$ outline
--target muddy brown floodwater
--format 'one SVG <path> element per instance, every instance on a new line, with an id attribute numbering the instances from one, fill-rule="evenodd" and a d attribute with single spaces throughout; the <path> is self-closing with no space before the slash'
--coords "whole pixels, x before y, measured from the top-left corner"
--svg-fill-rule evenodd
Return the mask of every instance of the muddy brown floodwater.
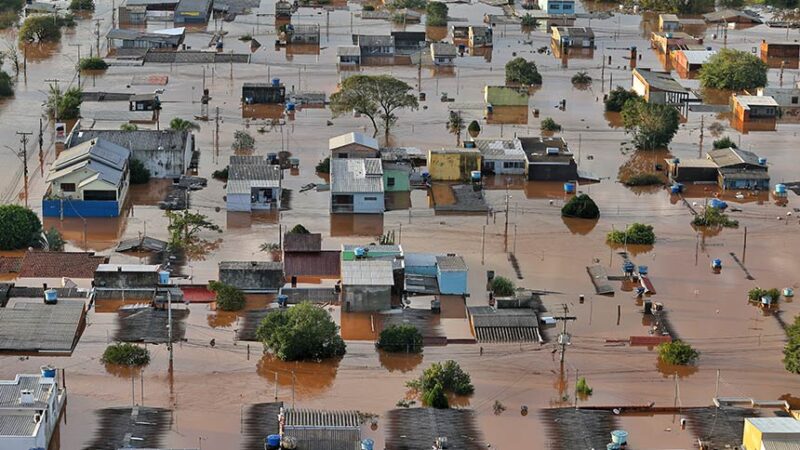
<path id="1" fill-rule="evenodd" d="M 263 44 L 246 64 L 114 66 L 104 73 L 82 76 L 84 90 L 127 91 L 135 75 L 167 74 L 160 127 L 174 117 L 190 119 L 199 115 L 204 73 L 211 98 L 210 112 L 220 111 L 219 146 L 214 146 L 215 122 L 203 120 L 196 139 L 201 153 L 199 175 L 209 178 L 208 188 L 191 193 L 191 205 L 225 230 L 201 235 L 215 244 L 189 260 L 184 270 L 194 284 L 216 279 L 219 260 L 269 259 L 259 245 L 278 241 L 281 230 L 299 223 L 325 236 L 324 249 L 335 249 L 343 243 L 369 243 L 385 231 L 395 231 L 406 252 L 451 252 L 463 255 L 470 268 L 468 305 L 485 305 L 485 270 L 514 279 L 519 286 L 555 292 L 544 299 L 552 315 L 565 303 L 578 320 L 569 324 L 572 338 L 562 375 L 552 344 L 499 344 L 459 345 L 426 348 L 422 355 L 389 355 L 375 350 L 369 317 L 345 316 L 349 352 L 341 360 L 316 363 L 284 363 L 261 353 L 259 344 L 234 341 L 241 315 L 214 311 L 208 305 L 191 304 L 185 341 L 176 345 L 174 371 L 169 373 L 166 348 L 151 345 L 152 363 L 138 374 L 102 365 L 99 359 L 115 328 L 115 305 L 101 305 L 90 311 L 87 330 L 70 358 L 0 356 L 0 378 L 8 379 L 50 363 L 66 369 L 69 398 L 65 420 L 60 429 L 60 449 L 81 449 L 98 429 L 93 410 L 135 403 L 173 408 L 174 420 L 163 446 L 181 448 L 233 449 L 241 440 L 241 414 L 248 404 L 273 400 L 277 388 L 279 399 L 290 403 L 293 372 L 296 405 L 306 408 L 356 409 L 383 415 L 408 393 L 404 384 L 432 362 L 455 358 L 472 376 L 476 393 L 458 404 L 474 409 L 487 442 L 501 449 L 548 448 L 543 426 L 537 414 L 520 415 L 520 409 L 566 405 L 576 373 L 587 378 L 595 393 L 578 405 L 709 405 L 720 373 L 719 395 L 775 399 L 800 397 L 798 378 L 785 372 L 780 361 L 785 337 L 776 313 L 787 323 L 799 312 L 798 302 L 783 302 L 769 315 L 745 301 L 750 287 L 798 287 L 800 234 L 797 219 L 786 214 L 798 205 L 793 192 L 782 207 L 766 196 L 737 198 L 735 191 L 722 196 L 741 211 L 732 213 L 740 228 L 698 232 L 690 226 L 690 208 L 663 189 L 629 189 L 616 181 L 629 171 L 652 170 L 667 157 L 692 158 L 711 148 L 708 126 L 717 121 L 722 134 L 767 158 L 773 182 L 796 181 L 800 163 L 796 155 L 797 125 L 779 123 L 777 132 L 738 134 L 719 113 L 690 113 L 669 148 L 654 152 L 634 150 L 616 114 L 604 114 L 602 96 L 614 85 L 630 86 L 627 47 L 640 48 L 639 67 L 661 68 L 668 62 L 649 49 L 647 38 L 657 18 L 619 15 L 606 19 L 579 18 L 577 24 L 594 28 L 598 48 L 591 54 L 563 61 L 536 49 L 550 46 L 549 35 L 511 25 L 496 26 L 494 48 L 466 53 L 449 74 L 425 66 L 419 87 L 416 65 L 362 67 L 362 74 L 392 74 L 428 95 L 418 111 L 400 111 L 391 138 L 393 145 L 423 148 L 452 146 L 454 138 L 446 129 L 448 106 L 461 109 L 465 121 L 479 120 L 482 138 L 539 135 L 539 121 L 549 116 L 561 125 L 581 169 L 599 176 L 602 182 L 578 186 L 598 203 L 602 217 L 595 221 L 561 219 L 559 209 L 567 199 L 561 183 L 509 182 L 509 236 L 504 235 L 506 181 L 487 180 L 486 198 L 496 214 L 485 216 L 434 215 L 430 197 L 420 190 L 394 200 L 398 209 L 380 216 L 329 216 L 329 192 L 299 191 L 304 184 L 321 181 L 312 168 L 326 155 L 328 138 L 351 131 L 372 132 L 368 119 L 345 116 L 332 118 L 328 109 L 303 108 L 290 115 L 271 108 L 241 108 L 241 82 L 280 78 L 289 90 L 334 92 L 341 77 L 335 66 L 336 46 L 351 43 L 351 33 L 385 34 L 392 30 L 427 31 L 432 39 L 447 39 L 449 30 L 360 19 L 358 3 L 339 3 L 328 15 L 320 9 L 301 8 L 292 22 L 321 24 L 320 50 L 274 48 L 275 28 L 266 14 L 274 12 L 274 1 L 264 0 L 258 10 L 221 25 L 228 34 L 224 50 L 250 52 L 250 46 L 235 38 L 249 32 Z M 597 261 L 620 274 L 622 260 L 605 241 L 606 233 L 638 221 L 654 225 L 658 240 L 653 247 L 627 248 L 635 263 L 648 266 L 657 293 L 652 299 L 664 304 L 675 332 L 701 352 L 698 364 L 690 369 L 662 366 L 652 348 L 621 346 L 607 342 L 649 333 L 630 286 L 618 286 L 614 297 L 596 296 L 584 267 Z M 230 214 L 225 211 L 224 183 L 210 178 L 213 171 L 226 167 L 235 130 L 247 130 L 256 138 L 255 155 L 288 150 L 301 163 L 299 171 L 287 172 L 283 187 L 292 191 L 289 210 L 265 215 Z M 85 52 L 94 42 L 94 24 L 87 17 L 57 45 L 31 46 L 26 80 L 20 75 L 15 96 L 0 103 L 0 144 L 17 148 L 16 131 L 37 131 L 48 79 L 58 75 L 62 87 L 75 84 L 75 43 Z M 133 188 L 123 217 L 116 219 L 45 219 L 45 226 L 61 229 L 71 250 L 85 249 L 111 256 L 112 262 L 141 262 L 141 256 L 113 254 L 116 241 L 143 233 L 165 240 L 167 221 L 157 204 L 170 183 L 154 179 L 147 186 Z M 501 111 L 487 119 L 480 105 L 485 84 L 503 84 L 503 65 L 516 55 L 535 60 L 544 78 L 543 88 L 533 91 L 528 109 Z M 676 416 L 624 416 L 622 423 L 638 448 L 689 448 L 694 440 L 676 425 Z M 52 122 L 46 118 L 41 165 L 38 148 L 29 152 L 31 206 L 40 213 L 46 170 L 54 155 Z M 0 181 L 1 200 L 21 202 L 22 168 L 12 152 L 1 150 L 0 162 L 6 169 Z M 763 38 L 782 40 L 783 33 L 762 26 L 728 32 L 727 46 L 748 51 Z M 486 14 L 502 14 L 502 9 L 476 3 L 450 5 L 450 16 L 478 25 Z M 96 13 L 103 34 L 110 28 L 112 1 L 98 0 Z M 716 190 L 693 185 L 685 196 L 698 209 Z M 596 80 L 588 89 L 574 89 L 569 78 L 582 69 Z M 187 46 L 206 48 L 210 34 L 195 31 L 187 35 Z M 364 432 L 382 445 L 384 424 L 379 416 L 378 427 Z M 441 321 L 462 331 L 465 319 L 457 314 Z M 703 29 L 705 44 L 718 49 L 724 44 Z M 723 270 L 715 275 L 708 266 L 713 258 L 723 259 Z M 516 254 L 520 277 L 510 264 L 505 247 Z M 249 309 L 265 305 L 263 298 L 249 297 Z M 724 94 L 711 93 L 708 101 L 725 104 Z M 494 415 L 495 400 L 507 406 L 505 413 Z M 449 191 L 436 189 L 437 200 L 446 203 Z M 675 399 L 675 374 L 680 378 L 680 397 Z M 785 80 L 797 79 L 797 70 L 786 70 Z M 438 101 L 444 92 L 456 101 L 452 104 Z M 735 263 L 732 253 L 743 263 L 753 280 Z M 778 70 L 769 71 L 770 83 L 778 83 Z M 748 231 L 746 256 L 742 247 L 745 226 Z M 698 87 L 697 80 L 684 80 L 687 86 Z M 705 147 L 699 147 L 702 122 Z M 485 228 L 485 255 L 480 254 Z"/>

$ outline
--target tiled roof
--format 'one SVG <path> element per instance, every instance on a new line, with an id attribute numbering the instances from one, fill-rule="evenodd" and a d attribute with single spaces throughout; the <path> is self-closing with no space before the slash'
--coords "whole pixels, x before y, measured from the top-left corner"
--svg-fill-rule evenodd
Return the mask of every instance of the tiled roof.
<path id="1" fill-rule="evenodd" d="M 327 251 L 315 252 L 289 252 L 284 255 L 284 272 L 286 277 L 297 276 L 327 277 L 332 278 L 339 278 L 341 265 L 340 252 L 335 250 Z"/>
<path id="2" fill-rule="evenodd" d="M 92 253 L 78 252 L 56 252 L 30 251 L 23 257 L 18 276 L 22 278 L 59 278 L 64 277 L 68 278 L 91 279 L 99 265 L 107 262 L 109 258 L 102 256 L 96 256 Z"/>
<path id="3" fill-rule="evenodd" d="M 303 234 L 299 233 L 287 233 L 284 235 L 283 248 L 284 252 L 319 252 L 321 249 L 322 236 L 318 233 Z"/>
<path id="4" fill-rule="evenodd" d="M 0 274 L 13 273 L 19 272 L 23 257 L 3 256 L 0 259 Z"/>
<path id="5" fill-rule="evenodd" d="M 438 267 L 440 271 L 445 272 L 467 271 L 467 266 L 462 256 L 448 255 L 446 256 L 436 256 L 436 262 Z"/>

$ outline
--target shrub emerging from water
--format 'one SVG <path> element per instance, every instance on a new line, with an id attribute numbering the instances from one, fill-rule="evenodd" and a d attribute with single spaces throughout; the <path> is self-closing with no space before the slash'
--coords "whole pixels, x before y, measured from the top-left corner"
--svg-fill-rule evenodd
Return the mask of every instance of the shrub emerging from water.
<path id="1" fill-rule="evenodd" d="M 718 149 L 737 148 L 735 141 L 734 143 L 728 135 L 717 140 L 713 141 L 713 148 Z"/>
<path id="2" fill-rule="evenodd" d="M 599 217 L 600 213 L 599 209 L 594 201 L 587 194 L 581 194 L 577 196 L 573 196 L 562 208 L 561 215 L 565 217 L 572 217 L 588 219 L 595 219 Z"/>
<path id="3" fill-rule="evenodd" d="M 148 183 L 151 177 L 150 171 L 144 165 L 140 160 L 136 159 L 131 159 L 129 165 L 130 163 L 130 180 L 131 184 L 144 184 Z"/>
<path id="4" fill-rule="evenodd" d="M 730 218 L 717 208 L 706 207 L 703 213 L 695 216 L 692 221 L 692 224 L 696 226 L 703 226 L 720 227 L 734 228 L 738 227 L 738 221 Z"/>
<path id="5" fill-rule="evenodd" d="M 578 86 L 587 86 L 591 84 L 593 80 L 591 76 L 585 71 L 580 71 L 574 75 L 571 79 L 571 84 Z"/>
<path id="6" fill-rule="evenodd" d="M 651 245 L 654 244 L 656 238 L 652 226 L 639 223 L 634 223 L 627 228 L 627 230 L 614 230 L 607 235 L 607 240 L 615 244 Z"/>
<path id="7" fill-rule="evenodd" d="M 315 169 L 317 173 L 329 174 L 330 172 L 330 157 L 326 157 L 325 159 L 321 161 L 316 165 Z"/>
<path id="8" fill-rule="evenodd" d="M 116 343 L 107 347 L 102 356 L 101 361 L 107 364 L 114 364 L 128 366 L 142 366 L 147 365 L 150 361 L 149 351 L 143 347 L 128 343 Z"/>
<path id="9" fill-rule="evenodd" d="M 241 290 L 233 286 L 217 281 L 211 281 L 209 285 L 210 290 L 216 294 L 216 303 L 217 309 L 224 311 L 238 311 L 245 307 L 246 301 L 244 294 Z"/>
<path id="10" fill-rule="evenodd" d="M 423 338 L 419 330 L 414 326 L 410 324 L 391 325 L 383 329 L 380 334 L 377 346 L 382 349 L 389 352 L 418 352 L 422 350 L 423 342 Z"/>
<path id="11" fill-rule="evenodd" d="M 592 394 L 593 390 L 587 383 L 585 377 L 581 377 L 576 384 L 576 393 L 580 395 L 588 396 Z"/>
<path id="12" fill-rule="evenodd" d="M 784 357 L 783 362 L 786 370 L 795 374 L 800 374 L 800 315 L 796 316 L 793 324 L 787 327 L 786 331 L 789 339 L 783 350 Z"/>
<path id="13" fill-rule="evenodd" d="M 345 355 L 346 345 L 338 333 L 338 327 L 326 311 L 307 302 L 295 306 L 270 313 L 263 319 L 256 332 L 258 339 L 281 360 L 289 361 L 306 360 L 318 360 Z"/>
<path id="14" fill-rule="evenodd" d="M 79 68 L 82 70 L 105 70 L 108 68 L 108 64 L 100 57 L 90 57 L 88 58 L 82 58 L 79 63 Z"/>
<path id="15" fill-rule="evenodd" d="M 780 293 L 779 289 L 775 288 L 768 289 L 764 289 L 757 287 L 755 287 L 748 292 L 748 300 L 756 302 L 760 302 L 761 298 L 765 296 L 772 297 L 773 301 L 777 301 L 780 297 Z"/>
<path id="16" fill-rule="evenodd" d="M 490 287 L 495 296 L 504 297 L 510 296 L 514 295 L 515 291 L 515 284 L 510 279 L 500 276 L 496 276 L 498 277 L 493 278 Z"/>
<path id="17" fill-rule="evenodd" d="M 661 185 L 665 184 L 665 179 L 657 174 L 651 173 L 641 173 L 630 176 L 624 183 L 627 186 L 648 186 Z"/>
<path id="18" fill-rule="evenodd" d="M 505 67 L 505 78 L 507 83 L 518 83 L 522 85 L 542 85 L 542 78 L 534 61 L 528 61 L 521 57 L 517 57 L 508 62 Z"/>
<path id="19" fill-rule="evenodd" d="M 692 363 L 699 357 L 699 353 L 688 344 L 680 340 L 676 340 L 671 342 L 663 343 L 658 346 L 659 358 L 666 363 L 674 365 L 687 365 Z"/>
<path id="20" fill-rule="evenodd" d="M 633 98 L 638 98 L 638 94 L 631 90 L 627 90 L 619 86 L 618 86 L 609 93 L 605 100 L 605 111 L 610 112 L 621 112 L 626 102 Z"/>
<path id="21" fill-rule="evenodd" d="M 555 122 L 553 118 L 547 117 L 541 121 L 540 127 L 542 131 L 552 132 L 556 132 L 561 131 L 562 128 L 561 125 Z"/>
<path id="22" fill-rule="evenodd" d="M 442 396 L 446 401 L 446 394 L 463 395 L 471 395 L 474 391 L 474 386 L 472 385 L 470 375 L 461 369 L 458 363 L 452 360 L 448 360 L 442 363 L 434 363 L 424 371 L 420 378 L 406 382 L 407 387 L 415 389 L 420 393 L 424 403 L 429 406 L 437 408 L 446 408 L 450 405 L 442 401 Z"/>

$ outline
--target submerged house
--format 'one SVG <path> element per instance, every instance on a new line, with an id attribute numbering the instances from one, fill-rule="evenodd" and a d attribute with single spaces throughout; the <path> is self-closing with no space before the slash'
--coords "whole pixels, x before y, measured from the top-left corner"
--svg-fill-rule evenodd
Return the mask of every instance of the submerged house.
<path id="1" fill-rule="evenodd" d="M 330 209 L 331 213 L 378 214 L 383 214 L 385 207 L 383 172 L 381 160 L 377 158 L 351 159 L 333 158 L 330 165 L 331 193 L 331 202 Z"/>
<path id="2" fill-rule="evenodd" d="M 261 261 L 223 261 L 219 263 L 218 269 L 219 281 L 226 284 L 233 286 L 245 292 L 276 292 L 284 285 L 283 262 Z"/>
<path id="3" fill-rule="evenodd" d="M 659 72 L 643 68 L 636 68 L 632 70 L 633 76 L 632 90 L 645 99 L 648 103 L 655 104 L 667 105 L 676 107 L 679 111 L 684 112 L 688 107 L 689 93 L 689 89 L 684 87 L 667 72 Z"/>
<path id="4" fill-rule="evenodd" d="M 740 132 L 745 133 L 752 131 L 775 131 L 779 112 L 779 106 L 774 98 L 767 96 L 758 96 L 740 95 L 732 94 L 730 101 L 732 114 L 731 115 L 731 125 Z"/>
<path id="5" fill-rule="evenodd" d="M 454 45 L 447 43 L 431 43 L 430 45 L 431 55 L 434 65 L 439 66 L 452 66 L 457 55 L 457 50 Z"/>
<path id="6" fill-rule="evenodd" d="M 673 14 L 659 14 L 659 31 L 666 32 L 672 32 L 677 31 L 681 28 L 681 24 L 679 19 L 677 15 Z"/>
<path id="7" fill-rule="evenodd" d="M 412 168 L 410 164 L 405 162 L 382 162 L 383 168 L 384 190 L 386 192 L 408 192 L 411 190 L 410 179 Z"/>
<path id="8" fill-rule="evenodd" d="M 295 283 L 298 277 L 331 278 L 339 279 L 340 275 L 340 250 L 322 250 L 322 235 L 318 233 L 301 234 L 297 233 L 285 233 L 283 239 L 283 257 L 285 277 Z"/>
<path id="9" fill-rule="evenodd" d="M 394 36 L 388 35 L 363 35 L 359 34 L 352 36 L 353 44 L 359 46 L 362 59 L 366 57 L 393 57 L 395 54 L 395 40 Z"/>
<path id="10" fill-rule="evenodd" d="M 770 178 L 765 158 L 760 158 L 754 153 L 740 149 L 732 148 L 713 150 L 707 153 L 707 157 L 718 166 L 718 184 L 724 189 L 749 189 L 768 190 Z"/>
<path id="11" fill-rule="evenodd" d="M 67 392 L 65 388 L 59 384 L 56 374 L 57 370 L 45 365 L 40 375 L 16 375 L 13 380 L 0 380 L 0 449 L 9 450 L 50 449 L 51 438 L 55 432 L 66 403 Z"/>
<path id="12" fill-rule="evenodd" d="M 319 45 L 320 41 L 320 28 L 318 24 L 290 24 L 286 26 L 286 31 L 283 32 L 284 40 L 287 44 L 296 44 Z"/>
<path id="13" fill-rule="evenodd" d="M 772 97 L 778 105 L 780 110 L 779 121 L 796 122 L 800 120 L 800 87 L 794 87 L 769 87 L 757 88 L 756 92 L 757 96 Z"/>
<path id="14" fill-rule="evenodd" d="M 692 79 L 698 76 L 700 70 L 716 52 L 712 50 L 677 50 L 671 53 L 673 67 L 680 77 L 684 79 Z"/>
<path id="15" fill-rule="evenodd" d="M 595 44 L 595 35 L 592 29 L 588 27 L 576 27 L 554 26 L 550 28 L 552 29 L 551 41 L 557 46 L 563 48 L 567 47 L 572 48 L 594 48 Z"/>
<path id="16" fill-rule="evenodd" d="M 177 24 L 203 24 L 207 23 L 212 13 L 212 8 L 213 0 L 180 0 L 175 8 L 174 15 L 174 22 Z"/>
<path id="17" fill-rule="evenodd" d="M 245 82 L 242 86 L 242 102 L 246 104 L 281 104 L 285 102 L 286 96 L 286 91 L 285 86 L 276 79 L 269 83 Z"/>
<path id="18" fill-rule="evenodd" d="M 129 164 L 130 150 L 101 138 L 88 141 L 62 152 L 52 164 L 46 180 L 49 185 L 48 191 L 43 201 L 43 217 L 58 217 L 62 215 L 69 217 L 118 217 L 128 193 L 130 177 Z"/>
<path id="19" fill-rule="evenodd" d="M 484 87 L 484 99 L 487 105 L 492 107 L 513 106 L 528 106 L 529 98 L 529 93 L 526 88 L 522 88 L 506 86 L 490 86 L 488 85 Z"/>
<path id="20" fill-rule="evenodd" d="M 772 68 L 798 69 L 800 62 L 800 42 L 772 42 L 762 39 L 760 46 L 760 56 L 762 61 Z"/>
<path id="21" fill-rule="evenodd" d="M 394 31 L 390 33 L 394 39 L 395 51 L 399 53 L 406 53 L 419 51 L 425 47 L 427 43 L 427 37 L 425 32 L 398 31 Z"/>
<path id="22" fill-rule="evenodd" d="M 575 0 L 538 0 L 538 5 L 540 10 L 550 15 L 558 15 L 575 14 Z"/>
<path id="23" fill-rule="evenodd" d="M 390 309 L 391 305 L 392 291 L 395 281 L 392 261 L 381 259 L 363 259 L 365 260 L 342 261 L 341 265 L 342 281 L 342 289 L 341 300 L 345 311 L 380 311 Z"/>
<path id="24" fill-rule="evenodd" d="M 463 258 L 454 254 L 449 254 L 444 256 L 436 256 L 436 277 L 439 288 L 439 292 L 444 295 L 468 295 L 468 268 Z"/>
<path id="25" fill-rule="evenodd" d="M 577 164 L 564 139 L 560 137 L 523 137 L 519 139 L 523 150 L 527 158 L 527 179 L 533 181 L 568 181 L 578 179 Z"/>
<path id="26" fill-rule="evenodd" d="M 481 153 L 482 165 L 482 173 L 504 175 L 521 175 L 526 173 L 527 165 L 526 155 L 522 148 L 522 145 L 519 139 L 476 139 L 473 141 L 475 146 Z"/>
<path id="27" fill-rule="evenodd" d="M 651 39 L 651 46 L 656 49 L 661 53 L 668 56 L 673 50 L 692 48 L 703 44 L 703 38 L 697 38 L 685 32 L 652 32 Z"/>
<path id="28" fill-rule="evenodd" d="M 143 129 L 128 131 L 113 129 L 83 129 L 79 121 L 65 140 L 65 148 L 69 149 L 91 140 L 101 139 L 129 149 L 131 153 L 131 158 L 140 161 L 150 173 L 152 178 L 177 178 L 185 174 L 190 168 L 195 146 L 194 135 L 188 131 L 162 130 L 149 130 Z"/>
<path id="29" fill-rule="evenodd" d="M 493 47 L 493 32 L 491 27 L 485 26 L 469 26 L 468 31 L 468 42 L 470 47 Z"/>
<path id="30" fill-rule="evenodd" d="M 376 139 L 359 132 L 351 132 L 331 138 L 329 140 L 329 149 L 331 158 L 335 159 L 344 158 L 356 159 L 357 158 L 377 158 L 379 151 L 379 145 Z"/>
<path id="31" fill-rule="evenodd" d="M 339 66 L 355 66 L 361 64 L 361 51 L 359 45 L 343 45 L 337 47 L 337 58 Z"/>
<path id="32" fill-rule="evenodd" d="M 703 17 L 707 23 L 741 24 L 757 24 L 762 23 L 762 19 L 755 14 L 748 11 L 729 9 L 722 9 L 717 11 L 711 12 L 703 15 Z"/>
<path id="33" fill-rule="evenodd" d="M 281 204 L 281 195 L 282 171 L 278 165 L 274 165 L 259 156 L 245 156 L 231 155 L 228 170 L 228 180 L 226 190 L 226 206 L 228 211 L 250 212 L 256 210 L 262 210 L 279 209 Z"/>
<path id="34" fill-rule="evenodd" d="M 444 148 L 440 149 L 431 149 L 428 153 L 428 168 L 431 179 L 435 181 L 457 181 L 470 179 L 472 171 L 481 171 L 481 152 L 476 148 Z"/>
<path id="35" fill-rule="evenodd" d="M 115 28 L 110 30 L 106 36 L 109 44 L 109 48 L 118 49 L 169 49 L 176 50 L 183 44 L 185 36 L 185 28 L 181 27 L 148 32 L 131 29 L 125 29 Z"/>

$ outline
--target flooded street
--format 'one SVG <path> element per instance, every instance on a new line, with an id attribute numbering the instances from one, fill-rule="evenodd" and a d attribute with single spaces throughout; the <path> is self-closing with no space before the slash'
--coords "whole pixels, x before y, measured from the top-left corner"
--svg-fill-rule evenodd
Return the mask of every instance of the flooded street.
<path id="1" fill-rule="evenodd" d="M 540 31 L 524 33 L 518 25 L 496 25 L 494 48 L 457 58 L 454 73 L 442 73 L 424 65 L 418 73 L 417 65 L 363 66 L 360 73 L 393 75 L 428 95 L 418 111 L 401 110 L 390 137 L 392 146 L 431 148 L 452 147 L 456 138 L 446 130 L 450 106 L 460 110 L 466 123 L 479 120 L 482 138 L 540 136 L 540 120 L 550 116 L 560 125 L 581 170 L 597 175 L 601 182 L 578 185 L 578 191 L 590 194 L 602 211 L 598 221 L 561 218 L 560 209 L 568 198 L 561 183 L 489 178 L 485 193 L 492 215 L 435 215 L 431 195 L 417 189 L 385 215 L 329 215 L 330 191 L 300 190 L 305 184 L 323 182 L 313 169 L 328 153 L 328 138 L 353 131 L 373 132 L 368 118 L 349 115 L 333 118 L 328 108 L 302 108 L 293 112 L 241 108 L 241 84 L 280 78 L 289 90 L 334 93 L 345 72 L 337 72 L 336 47 L 351 44 L 351 33 L 386 34 L 391 30 L 426 31 L 425 23 L 405 26 L 361 18 L 359 3 L 338 4 L 330 11 L 301 6 L 292 23 L 321 25 L 319 52 L 275 47 L 274 0 L 263 0 L 259 8 L 220 25 L 226 30 L 225 51 L 251 53 L 249 64 L 151 64 L 109 67 L 106 73 L 82 77 L 84 91 L 128 91 L 136 75 L 166 75 L 159 126 L 165 128 L 173 117 L 192 119 L 200 115 L 203 82 L 211 97 L 208 121 L 198 120 L 199 176 L 208 178 L 208 187 L 190 193 L 190 206 L 223 228 L 223 233 L 200 233 L 215 245 L 186 262 L 187 285 L 217 280 L 219 261 L 269 259 L 259 246 L 280 241 L 282 232 L 298 224 L 323 235 L 323 249 L 336 249 L 346 243 L 367 244 L 386 231 L 395 231 L 405 252 L 433 252 L 462 254 L 470 270 L 468 306 L 487 305 L 486 271 L 491 270 L 527 288 L 554 292 L 542 298 L 549 315 L 561 315 L 563 303 L 577 319 L 568 325 L 573 340 L 566 353 L 565 374 L 560 373 L 553 329 L 546 344 L 455 344 L 426 347 L 422 355 L 392 355 L 375 350 L 369 316 L 338 315 L 349 350 L 341 360 L 288 364 L 262 352 L 261 344 L 236 341 L 242 315 L 213 311 L 208 304 L 190 304 L 185 340 L 174 348 L 174 369 L 170 371 L 166 346 L 148 345 L 152 361 L 140 374 L 105 366 L 99 360 L 117 326 L 115 308 L 99 303 L 88 313 L 88 325 L 72 357 L 0 356 L 0 379 L 12 379 L 16 373 L 35 373 L 47 362 L 65 369 L 69 399 L 60 430 L 60 449 L 72 450 L 86 447 L 97 429 L 96 409 L 135 404 L 173 408 L 173 422 L 163 445 L 174 448 L 238 449 L 247 405 L 277 399 L 304 408 L 347 409 L 378 414 L 378 427 L 362 429 L 382 449 L 385 413 L 408 394 L 405 384 L 433 362 L 455 359 L 472 377 L 476 393 L 458 404 L 475 410 L 486 442 L 499 449 L 549 448 L 538 408 L 574 405 L 575 375 L 585 377 L 595 392 L 578 405 L 708 406 L 715 395 L 775 400 L 782 396 L 800 397 L 800 380 L 785 371 L 781 359 L 786 338 L 781 322 L 790 323 L 800 311 L 799 301 L 780 301 L 777 310 L 767 314 L 746 300 L 751 287 L 800 288 L 800 224 L 793 209 L 800 206 L 796 193 L 789 192 L 787 206 L 778 206 L 771 194 L 741 198 L 728 191 L 722 197 L 742 212 L 729 212 L 740 227 L 700 233 L 691 226 L 691 209 L 663 187 L 627 187 L 617 181 L 632 172 L 652 172 L 668 158 L 696 158 L 712 148 L 711 123 L 719 122 L 730 139 L 768 159 L 772 184 L 800 180 L 800 160 L 796 156 L 798 125 L 780 123 L 776 132 L 738 134 L 720 114 L 691 112 L 668 149 L 636 151 L 617 116 L 604 113 L 603 95 L 616 85 L 631 87 L 627 48 L 636 45 L 642 56 L 637 67 L 665 68 L 647 40 L 658 18 L 620 15 L 605 19 L 579 17 L 577 25 L 593 27 L 598 44 L 592 55 L 563 60 L 535 50 L 550 45 L 550 36 Z M 616 276 L 622 273 L 621 249 L 606 244 L 606 234 L 638 221 L 655 226 L 655 246 L 627 249 L 635 263 L 649 267 L 650 279 L 677 335 L 701 353 L 696 367 L 687 369 L 660 365 L 654 347 L 619 345 L 617 341 L 647 335 L 650 327 L 632 291 L 614 280 L 615 296 L 597 296 L 585 267 L 598 262 Z M 154 180 L 131 189 L 123 217 L 111 219 L 47 218 L 43 223 L 62 232 L 69 251 L 93 251 L 110 257 L 112 263 L 141 263 L 147 258 L 113 252 L 118 241 L 143 234 L 166 241 L 168 220 L 158 205 L 169 188 L 169 180 Z M 287 151 L 300 160 L 299 170 L 286 171 L 282 187 L 291 191 L 290 207 L 274 214 L 227 213 L 224 184 L 210 175 L 228 165 L 234 131 L 246 129 L 255 139 L 255 155 Z M 29 48 L 27 80 L 17 82 L 15 97 L 0 103 L 0 147 L 18 147 L 16 130 L 37 132 L 49 79 L 58 77 L 62 87 L 75 84 L 75 43 L 85 51 L 95 42 L 91 20 L 80 19 L 75 30 L 65 32 L 59 45 Z M 503 85 L 505 63 L 518 55 L 535 61 L 545 81 L 531 95 L 529 107 L 486 116 L 483 106 L 483 85 Z M 674 415 L 624 416 L 622 422 L 636 448 L 692 448 L 695 440 Z M 29 143 L 30 207 L 41 215 L 47 168 L 56 155 L 53 124 L 45 118 L 43 165 Z M 0 154 L 6 176 L 0 178 L 2 201 L 22 203 L 22 164 L 5 148 Z M 783 40 L 785 31 L 759 27 L 729 32 L 726 46 L 749 51 L 766 35 Z M 502 9 L 477 3 L 449 5 L 449 16 L 482 25 L 484 14 L 502 14 Z M 683 197 L 698 210 L 717 188 L 691 185 Z M 216 23 L 210 22 L 207 31 L 187 33 L 186 44 L 198 50 L 207 47 Z M 102 35 L 110 29 L 112 1 L 99 0 L 93 18 L 101 18 Z M 587 71 L 595 81 L 587 90 L 573 88 L 570 79 L 578 71 Z M 432 196 L 444 204 L 455 201 L 445 185 L 435 185 Z M 467 319 L 456 312 L 441 321 L 468 330 Z M 236 38 L 248 32 L 263 45 L 255 51 Z M 710 25 L 703 45 L 723 48 Z M 264 307 L 267 298 L 248 297 L 248 310 Z M 429 38 L 446 39 L 449 31 L 427 28 Z M 800 71 L 785 70 L 784 84 L 794 83 Z M 716 257 L 724 263 L 718 275 L 709 266 Z M 508 408 L 500 415 L 493 413 L 496 400 Z M 519 263 L 519 277 L 508 258 L 511 252 Z M 769 71 L 770 85 L 778 83 L 778 70 Z M 681 80 L 683 84 L 699 90 L 698 80 Z M 215 145 L 217 107 L 219 112 L 219 143 Z M 444 93 L 455 102 L 438 101 Z M 150 30 L 171 25 L 154 23 Z M 504 234 L 506 213 L 510 232 Z"/>

